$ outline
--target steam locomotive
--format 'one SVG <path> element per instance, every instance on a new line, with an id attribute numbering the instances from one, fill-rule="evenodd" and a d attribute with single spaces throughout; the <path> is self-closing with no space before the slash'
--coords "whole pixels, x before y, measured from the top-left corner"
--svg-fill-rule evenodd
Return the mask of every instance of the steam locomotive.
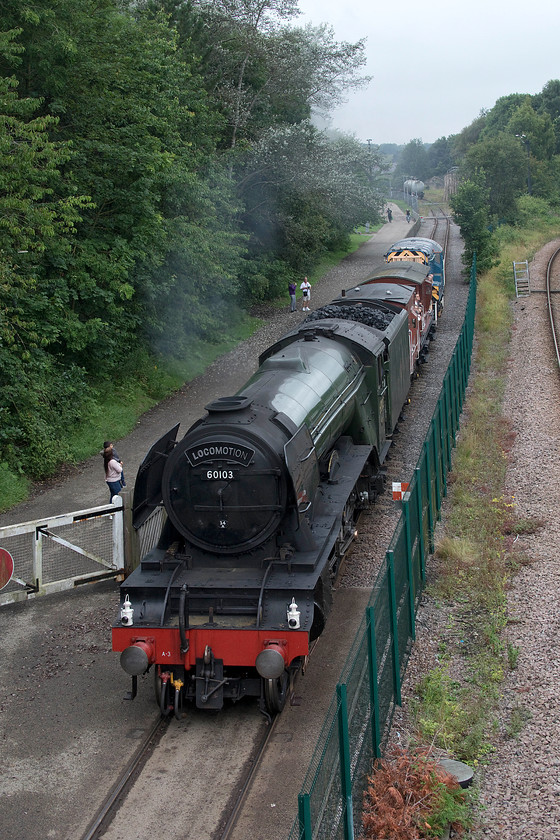
<path id="1" fill-rule="evenodd" d="M 178 425 L 155 443 L 139 468 L 134 490 L 133 523 L 138 529 L 154 509 L 164 507 L 166 515 L 157 543 L 122 584 L 120 610 L 113 627 L 113 650 L 120 652 L 121 667 L 132 677 L 132 698 L 137 692 L 137 677 L 154 668 L 156 697 L 163 714 L 180 714 L 186 701 L 212 711 L 248 695 L 257 698 L 263 713 L 276 713 L 284 707 L 292 677 L 302 668 L 313 640 L 321 634 L 331 608 L 333 583 L 343 557 L 356 534 L 357 516 L 383 490 L 385 459 L 416 369 L 426 354 L 435 326 L 430 267 L 420 263 L 390 263 L 327 305 L 315 311 L 262 354 L 257 371 L 236 395 L 220 397 L 206 406 L 206 412 L 177 443 Z"/>

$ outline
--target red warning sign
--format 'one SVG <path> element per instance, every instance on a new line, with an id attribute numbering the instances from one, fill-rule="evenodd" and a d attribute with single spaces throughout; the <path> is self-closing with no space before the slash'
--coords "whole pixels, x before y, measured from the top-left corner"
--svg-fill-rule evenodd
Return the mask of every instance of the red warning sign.
<path id="1" fill-rule="evenodd" d="M 409 483 L 401 482 L 392 482 L 392 496 L 394 501 L 402 500 L 404 493 L 408 492 Z"/>
<path id="2" fill-rule="evenodd" d="M 12 577 L 14 570 L 14 562 L 12 556 L 6 549 L 0 548 L 0 590 L 4 588 L 8 584 Z"/>

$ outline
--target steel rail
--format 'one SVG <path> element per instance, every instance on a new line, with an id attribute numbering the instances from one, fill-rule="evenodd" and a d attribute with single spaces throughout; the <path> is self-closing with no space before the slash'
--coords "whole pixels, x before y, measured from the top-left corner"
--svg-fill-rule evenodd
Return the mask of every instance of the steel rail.
<path id="1" fill-rule="evenodd" d="M 234 829 L 260 765 L 261 760 L 266 750 L 266 748 L 275 731 L 277 722 L 281 713 L 275 715 L 271 722 L 266 728 L 264 736 L 258 745 L 251 763 L 251 767 L 248 771 L 244 780 L 241 788 L 234 802 L 229 809 L 229 815 L 224 827 L 220 827 L 214 836 L 216 840 L 228 840 Z"/>
<path id="2" fill-rule="evenodd" d="M 547 305 L 552 336 L 554 344 L 557 362 L 557 363 L 560 368 L 560 354 L 553 308 L 552 303 L 552 294 L 554 293 L 551 287 L 551 280 L 552 272 L 556 259 L 560 253 L 560 247 L 551 256 L 548 263 L 546 275 L 546 285 Z"/>
<path id="3" fill-rule="evenodd" d="M 169 724 L 171 717 L 159 717 L 156 721 L 121 774 L 113 785 L 104 801 L 82 837 L 82 840 L 96 840 L 102 836 L 116 813 L 118 801 L 128 792 L 134 781 L 134 774 L 145 762 L 163 735 Z"/>

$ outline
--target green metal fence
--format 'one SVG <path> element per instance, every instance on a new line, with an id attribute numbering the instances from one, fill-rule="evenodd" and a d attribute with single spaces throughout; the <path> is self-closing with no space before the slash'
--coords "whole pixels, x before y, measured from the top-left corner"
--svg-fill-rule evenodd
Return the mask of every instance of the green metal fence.
<path id="1" fill-rule="evenodd" d="M 476 296 L 476 260 L 473 261 L 469 294 L 463 326 L 452 356 L 421 453 L 402 503 L 402 513 L 386 553 L 386 562 L 379 572 L 362 621 L 343 669 L 298 799 L 298 814 L 288 840 L 351 840 L 361 832 L 363 795 L 374 758 L 380 756 L 389 732 L 395 705 L 401 703 L 401 683 L 415 635 L 415 615 L 425 578 L 426 557 L 434 550 L 434 533 L 447 487 L 447 477 L 469 375 L 473 343 Z"/>

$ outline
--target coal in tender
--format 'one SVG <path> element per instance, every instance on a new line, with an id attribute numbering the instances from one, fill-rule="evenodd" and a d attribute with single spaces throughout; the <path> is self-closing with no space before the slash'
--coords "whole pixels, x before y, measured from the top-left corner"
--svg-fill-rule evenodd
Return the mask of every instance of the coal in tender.
<path id="1" fill-rule="evenodd" d="M 336 305 L 330 304 L 314 311 L 306 318 L 304 323 L 320 320 L 329 319 L 338 319 L 355 321 L 382 331 L 386 329 L 394 317 L 394 313 L 388 311 L 383 309 L 365 305 L 358 304 L 350 305 Z"/>

